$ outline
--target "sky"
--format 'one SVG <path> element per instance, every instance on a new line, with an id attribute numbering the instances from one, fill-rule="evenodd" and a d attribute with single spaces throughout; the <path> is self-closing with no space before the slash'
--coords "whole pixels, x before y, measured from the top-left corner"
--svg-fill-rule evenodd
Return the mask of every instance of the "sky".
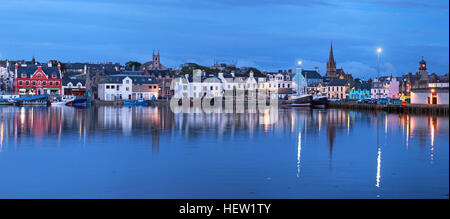
<path id="1" fill-rule="evenodd" d="M 324 75 L 331 42 L 333 42 L 334 56 L 338 66 L 357 77 L 368 78 L 376 76 L 377 68 L 377 48 L 381 46 L 381 73 L 388 75 L 400 75 L 410 72 L 416 72 L 422 55 L 427 62 L 429 71 L 444 74 L 449 72 L 449 4 L 448 0 L 368 0 L 364 1 L 350 0 L 146 0 L 0 0 L 0 59 L 30 59 L 34 56 L 39 62 L 55 59 L 65 62 L 119 62 L 123 64 L 131 59 L 141 62 L 151 61 L 153 49 L 160 49 L 162 65 L 175 68 L 186 62 L 194 62 L 204 65 L 212 65 L 215 61 L 223 63 L 234 63 L 240 66 L 251 66 L 268 71 L 275 71 L 279 69 L 295 69 L 297 61 L 302 60 L 304 69 L 312 69 L 317 66 Z"/>

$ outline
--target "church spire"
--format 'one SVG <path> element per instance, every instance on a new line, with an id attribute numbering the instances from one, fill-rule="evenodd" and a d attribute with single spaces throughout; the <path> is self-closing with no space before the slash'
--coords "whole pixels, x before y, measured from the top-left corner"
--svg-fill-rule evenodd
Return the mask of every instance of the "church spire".
<path id="1" fill-rule="evenodd" d="M 334 59 L 333 49 L 332 42 L 331 43 L 330 47 L 329 60 L 327 62 L 327 69 L 326 76 L 329 77 L 336 77 L 337 70 L 336 69 L 336 63 Z"/>

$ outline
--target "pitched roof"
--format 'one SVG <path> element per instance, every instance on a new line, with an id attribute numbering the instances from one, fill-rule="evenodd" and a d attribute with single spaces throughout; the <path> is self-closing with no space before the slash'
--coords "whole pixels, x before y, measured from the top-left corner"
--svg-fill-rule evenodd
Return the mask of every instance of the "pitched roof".
<path id="1" fill-rule="evenodd" d="M 33 65 L 21 66 L 19 65 L 17 70 L 18 76 L 19 77 L 23 77 L 20 75 L 25 74 L 26 74 L 26 77 L 29 78 L 35 73 L 40 65 Z M 56 74 L 56 78 L 60 78 L 60 72 L 58 68 L 59 67 L 53 67 L 41 66 L 43 72 L 50 78 L 52 74 Z"/>
<path id="2" fill-rule="evenodd" d="M 317 71 L 313 70 L 303 70 L 302 68 L 302 72 L 301 72 L 304 77 L 308 79 L 322 79 L 322 77 Z"/>
<path id="3" fill-rule="evenodd" d="M 328 85 L 329 86 L 347 86 L 349 82 L 349 80 L 347 79 L 335 79 L 331 81 Z"/>
<path id="4" fill-rule="evenodd" d="M 119 74 L 117 75 L 111 75 L 106 77 L 102 79 L 100 83 L 122 83 L 123 79 L 124 79 L 127 77 L 129 77 L 132 81 L 133 84 L 158 84 L 158 83 L 155 77 L 148 76 L 142 75 L 131 75 L 123 74 Z"/>

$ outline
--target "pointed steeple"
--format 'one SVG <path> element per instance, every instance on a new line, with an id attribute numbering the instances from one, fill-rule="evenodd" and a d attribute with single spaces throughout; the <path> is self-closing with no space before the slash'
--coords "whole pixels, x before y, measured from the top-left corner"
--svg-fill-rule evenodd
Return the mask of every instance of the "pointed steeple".
<path id="1" fill-rule="evenodd" d="M 329 60 L 330 62 L 334 62 L 334 57 L 333 50 L 332 41 L 330 47 Z"/>
<path id="2" fill-rule="evenodd" d="M 332 41 L 330 47 L 329 60 L 327 62 L 327 69 L 326 76 L 329 77 L 337 77 L 336 63 L 334 59 L 333 49 L 332 45 Z"/>

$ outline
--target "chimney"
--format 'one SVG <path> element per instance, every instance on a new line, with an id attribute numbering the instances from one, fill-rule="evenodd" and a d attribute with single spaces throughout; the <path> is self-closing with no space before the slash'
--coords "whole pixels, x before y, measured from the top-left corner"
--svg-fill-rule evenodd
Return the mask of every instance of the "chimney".
<path id="1" fill-rule="evenodd" d="M 84 68 L 84 74 L 87 74 L 87 65 L 85 63 Z"/>
<path id="2" fill-rule="evenodd" d="M 52 67 L 52 64 L 50 60 L 48 63 L 48 67 Z"/>
<path id="3" fill-rule="evenodd" d="M 254 77 L 254 72 L 252 71 L 250 71 L 250 77 Z"/>
<path id="4" fill-rule="evenodd" d="M 16 61 L 15 66 L 15 78 L 17 78 L 18 64 Z"/>
<path id="5" fill-rule="evenodd" d="M 232 70 L 231 74 L 234 79 L 235 76 L 235 72 L 233 71 Z"/>
<path id="6" fill-rule="evenodd" d="M 61 71 L 61 66 L 59 62 L 58 63 L 58 70 Z"/>

